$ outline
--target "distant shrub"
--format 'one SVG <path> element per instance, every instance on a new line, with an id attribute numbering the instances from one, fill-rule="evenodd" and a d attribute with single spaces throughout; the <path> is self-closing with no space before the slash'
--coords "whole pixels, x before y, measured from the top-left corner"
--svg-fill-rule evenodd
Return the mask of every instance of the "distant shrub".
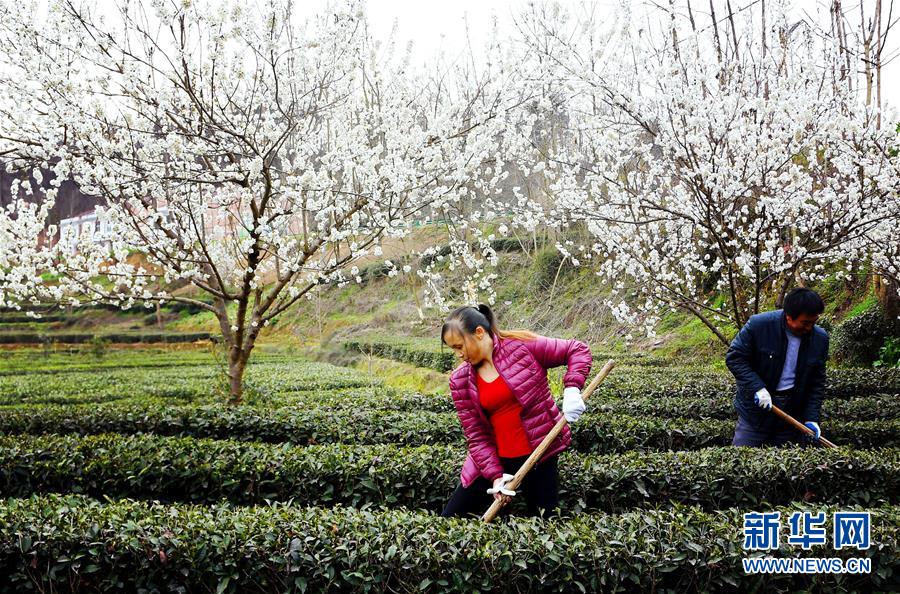
<path id="1" fill-rule="evenodd" d="M 846 365 L 869 367 L 879 358 L 880 351 L 887 337 L 900 334 L 900 324 L 893 320 L 886 319 L 880 307 L 876 305 L 856 316 L 848 319 L 836 326 L 832 334 L 831 347 L 832 356 L 836 362 Z"/>
<path id="2" fill-rule="evenodd" d="M 879 358 L 874 363 L 874 367 L 900 367 L 900 337 L 888 337 L 879 351 Z"/>

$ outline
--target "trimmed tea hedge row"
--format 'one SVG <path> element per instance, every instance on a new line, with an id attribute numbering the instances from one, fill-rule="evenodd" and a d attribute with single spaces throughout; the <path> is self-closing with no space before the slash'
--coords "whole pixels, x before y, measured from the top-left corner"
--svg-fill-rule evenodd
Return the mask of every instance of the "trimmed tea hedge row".
<path id="1" fill-rule="evenodd" d="M 75 402 L 75 397 L 62 396 L 58 402 L 52 402 L 53 395 L 43 398 L 34 397 L 30 402 L 1 405 L 0 410 L 15 411 L 29 411 L 35 415 L 45 414 L 54 416 L 69 411 L 74 419 L 93 407 L 87 407 L 86 404 L 101 404 L 100 408 L 109 409 L 105 414 L 113 415 L 117 409 L 125 413 L 142 414 L 145 410 L 153 412 L 180 407 L 187 413 L 187 407 L 206 408 L 215 411 L 240 411 L 254 410 L 260 414 L 279 409 L 306 410 L 317 409 L 340 411 L 357 409 L 366 410 L 419 412 L 453 412 L 454 408 L 450 398 L 442 393 L 426 394 L 407 391 L 387 386 L 359 387 L 290 391 L 252 396 L 252 401 L 242 406 L 232 407 L 206 397 L 182 399 L 143 395 L 134 396 L 116 392 L 114 402 L 98 402 L 96 396 L 86 395 L 87 402 Z"/>
<path id="2" fill-rule="evenodd" d="M 50 378 L 42 371 L 0 375 L 0 405 L 27 403 L 99 402 L 121 398 L 126 385 L 129 398 L 144 395 L 195 400 L 211 397 L 217 382 L 222 383 L 223 371 L 213 364 L 156 368 L 118 368 L 84 370 L 53 374 Z M 630 399 L 685 397 L 696 399 L 728 399 L 733 391 L 733 381 L 726 374 L 694 371 L 677 368 L 624 367 L 616 369 L 599 389 L 598 398 L 620 397 Z M 273 361 L 263 360 L 250 366 L 246 378 L 248 391 L 270 397 L 286 392 L 370 386 L 378 381 L 361 372 L 326 364 L 301 361 Z M 854 371 L 849 374 L 835 371 L 831 375 L 830 399 L 849 398 L 855 394 L 893 394 L 900 390 L 900 370 L 869 371 L 864 378 Z M 871 384 L 868 391 L 860 391 L 867 381 Z"/>
<path id="3" fill-rule="evenodd" d="M 696 418 L 733 419 L 736 415 L 732 396 L 726 396 L 699 398 L 672 396 L 595 399 L 590 402 L 590 408 L 596 412 L 602 411 L 624 413 L 633 415 Z M 900 419 L 900 396 L 893 394 L 876 394 L 876 395 L 845 400 L 835 399 L 827 399 L 822 406 L 821 415 L 823 419 L 838 421 L 855 420 L 889 420 Z"/>
<path id="4" fill-rule="evenodd" d="M 47 334 L 59 331 L 65 331 L 65 326 L 59 322 L 28 321 L 24 320 L 19 322 L 6 322 L 0 321 L 0 333 L 14 333 L 18 334 L 25 333 L 38 333 Z"/>
<path id="5" fill-rule="evenodd" d="M 454 352 L 447 347 L 441 348 L 440 339 L 420 339 L 408 337 L 399 338 L 380 337 L 376 338 L 358 338 L 343 343 L 345 350 L 394 360 L 417 366 L 430 368 L 443 372 L 449 372 L 459 365 L 459 361 Z M 672 365 L 672 360 L 644 353 L 611 353 L 595 352 L 592 356 L 595 362 L 604 362 L 612 357 L 620 363 L 645 366 L 663 366 Z"/>
<path id="6" fill-rule="evenodd" d="M 54 343 L 77 344 L 92 342 L 95 338 L 107 340 L 113 343 L 129 344 L 134 343 L 173 343 L 192 342 L 204 340 L 221 340 L 218 336 L 206 332 L 184 333 L 116 333 L 102 334 L 59 332 L 42 333 L 32 332 L 0 332 L 0 344 L 31 344 Z"/>
<path id="7" fill-rule="evenodd" d="M 370 445 L 385 443 L 411 445 L 463 443 L 463 436 L 456 413 L 378 409 L 366 404 L 367 394 L 351 391 L 337 396 L 323 396 L 317 404 L 273 409 L 253 406 L 227 408 L 220 405 L 174 407 L 161 402 L 83 406 L 7 407 L 0 416 L 0 433 L 65 433 L 94 434 L 112 432 L 124 434 L 153 433 L 164 435 L 300 444 L 339 443 Z M 735 422 L 730 420 L 638 417 L 605 412 L 587 415 L 573 425 L 573 447 L 577 452 L 612 453 L 634 450 L 691 450 L 731 444 Z M 822 423 L 823 433 L 838 444 L 860 447 L 900 447 L 900 420 L 889 421 Z M 374 396 L 375 403 L 383 398 Z M 430 397 L 420 397 L 427 403 Z"/>
<path id="8" fill-rule="evenodd" d="M 50 404 L 103 402 L 138 396 L 192 400 L 211 396 L 218 371 L 211 366 L 184 368 L 169 368 L 146 370 L 119 369 L 65 373 L 46 376 L 42 374 L 9 375 L 0 377 L 0 404 Z"/>
<path id="9" fill-rule="evenodd" d="M 131 415 L 142 415 L 147 411 L 164 411 L 175 414 L 186 414 L 190 412 L 190 407 L 226 411 L 256 410 L 259 414 L 278 409 L 310 410 L 316 408 L 326 408 L 336 411 L 357 409 L 391 411 L 401 411 L 448 412 L 453 410 L 452 402 L 446 396 L 439 394 L 424 395 L 383 386 L 357 388 L 338 388 L 326 390 L 305 390 L 263 395 L 246 394 L 246 405 L 238 407 L 227 406 L 221 399 L 208 396 L 198 397 L 192 394 L 182 395 L 172 392 L 166 396 L 130 395 L 124 392 L 115 392 L 107 394 L 59 395 L 50 394 L 44 397 L 33 397 L 26 403 L 16 401 L 0 405 L 0 413 L 9 412 L 15 414 L 25 411 L 28 418 L 46 415 L 50 418 L 71 418 L 76 424 L 87 410 L 103 410 L 104 415 L 126 416 Z"/>
<path id="10" fill-rule="evenodd" d="M 101 503 L 84 497 L 52 495 L 0 502 L 0 592 L 19 593 L 24 591 L 85 592 L 117 591 L 254 593 L 287 592 L 408 592 L 420 590 L 451 592 L 718 591 L 897 591 L 900 586 L 900 509 L 893 505 L 872 510 L 872 547 L 865 551 L 783 548 L 772 556 L 808 556 L 863 557 L 871 559 L 872 573 L 860 575 L 744 574 L 741 559 L 748 556 L 741 548 L 742 510 L 707 512 L 687 506 L 614 515 L 592 514 L 555 522 L 519 518 L 496 524 L 438 518 L 422 513 L 275 506 L 242 508 L 227 506 L 165 505 L 126 500 Z M 837 508 L 815 507 L 830 517 Z M 799 508 L 779 508 L 784 518 Z"/>
<path id="11" fill-rule="evenodd" d="M 736 420 L 675 418 L 637 416 L 600 412 L 581 418 L 573 427 L 573 447 L 579 451 L 599 453 L 623 452 L 630 450 L 648 451 L 663 450 L 695 450 L 707 447 L 730 445 L 734 434 Z M 861 448 L 900 447 L 900 420 L 880 421 L 849 421 L 820 423 L 823 434 L 838 445 Z"/>
<path id="12" fill-rule="evenodd" d="M 132 434 L 153 433 L 161 435 L 299 444 L 338 443 L 367 445 L 383 443 L 413 445 L 462 443 L 463 437 L 455 413 L 421 413 L 414 416 L 401 411 L 360 409 L 358 400 L 354 409 L 341 408 L 327 409 L 323 408 L 269 409 L 253 407 L 226 408 L 221 406 L 148 407 L 144 406 L 98 406 L 73 408 L 69 406 L 61 406 L 34 408 L 22 407 L 5 409 L 0 416 L 0 433 L 10 434 L 75 433 L 83 435 L 106 433 Z"/>
<path id="13" fill-rule="evenodd" d="M 225 499 L 238 505 L 290 499 L 306 505 L 401 505 L 438 511 L 456 485 L 465 450 L 446 446 L 399 447 L 330 445 L 301 448 L 237 442 L 146 436 L 103 435 L 87 437 L 65 436 L 20 436 L 0 438 L 0 495 L 21 497 L 37 492 L 70 492 L 117 497 L 155 498 L 169 501 L 214 502 Z M 617 455 L 563 455 L 560 460 L 560 493 L 563 509 L 570 513 L 585 509 L 611 511 L 664 504 L 674 500 L 713 509 L 731 506 L 759 507 L 797 501 L 852 504 L 900 503 L 900 449 L 840 450 L 790 448 L 778 450 L 727 447 L 688 452 L 643 453 L 633 452 Z"/>
<path id="14" fill-rule="evenodd" d="M 216 364 L 214 356 L 206 349 L 189 348 L 165 350 L 148 348 L 122 349 L 112 348 L 99 357 L 86 350 L 89 347 L 75 347 L 66 350 L 45 352 L 40 348 L 26 348 L 11 350 L 0 350 L 0 375 L 23 375 L 33 373 L 47 374 L 80 371 L 102 371 L 114 369 L 201 366 L 212 366 Z M 286 354 L 254 353 L 251 365 L 263 362 L 291 364 L 297 357 Z"/>
<path id="15" fill-rule="evenodd" d="M 41 323 L 62 322 L 68 320 L 67 316 L 60 314 L 44 314 L 39 318 L 35 318 L 22 314 L 12 314 L 2 313 L 0 316 L 0 326 L 5 326 L 10 324 L 27 323 Z"/>
<path id="16" fill-rule="evenodd" d="M 608 397 L 637 398 L 645 397 L 656 398 L 664 397 L 721 398 L 733 396 L 735 389 L 734 377 L 729 373 L 678 367 L 665 368 L 620 366 L 616 368 L 598 389 L 597 394 Z M 826 397 L 830 399 L 847 399 L 878 394 L 900 394 L 900 369 L 839 369 L 827 371 Z"/>
<path id="17" fill-rule="evenodd" d="M 621 364 L 600 387 L 598 394 L 623 397 L 644 396 L 652 397 L 685 396 L 704 398 L 733 395 L 735 388 L 734 378 L 729 372 L 687 367 L 664 367 L 666 360 L 640 353 L 627 355 L 594 353 L 595 366 L 611 357 Z M 393 359 L 414 365 L 427 367 L 446 372 L 455 368 L 459 364 L 455 355 L 450 349 L 441 350 L 438 342 L 433 345 L 425 339 L 392 339 L 388 338 L 368 339 L 362 338 L 343 343 L 346 350 Z M 827 398 L 842 399 L 875 394 L 900 394 L 900 369 L 829 369 L 827 375 Z"/>
<path id="18" fill-rule="evenodd" d="M 117 369 L 84 371 L 56 374 L 49 377 L 39 373 L 0 376 L 0 404 L 86 402 L 99 402 L 127 397 L 146 396 L 194 400 L 213 397 L 217 386 L 225 381 L 224 370 L 212 365 L 150 369 Z M 264 395 L 307 390 L 323 390 L 370 386 L 380 382 L 361 372 L 324 363 L 297 361 L 291 363 L 263 362 L 249 366 L 244 380 L 248 391 Z"/>
<path id="19" fill-rule="evenodd" d="M 417 366 L 430 368 L 443 372 L 447 372 L 455 368 L 460 363 L 453 350 L 448 348 L 441 349 L 439 340 L 386 339 L 357 339 L 348 341 L 343 344 L 345 350 L 362 354 L 390 359 Z"/>
<path id="20" fill-rule="evenodd" d="M 351 410 L 356 409 L 390 411 L 403 411 L 412 414 L 434 412 L 454 412 L 454 405 L 449 395 L 440 393 L 425 394 L 392 387 L 380 385 L 366 388 L 346 388 L 327 390 L 308 390 L 270 394 L 254 403 L 255 407 L 262 409 L 303 409 L 320 408 L 338 410 Z"/>

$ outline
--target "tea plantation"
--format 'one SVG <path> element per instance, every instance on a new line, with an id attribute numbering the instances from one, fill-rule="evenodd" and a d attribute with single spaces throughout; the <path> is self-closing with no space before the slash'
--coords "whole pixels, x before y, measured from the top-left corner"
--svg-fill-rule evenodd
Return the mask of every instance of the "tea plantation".
<path id="1" fill-rule="evenodd" d="M 573 445 L 560 459 L 560 512 L 548 519 L 517 517 L 519 501 L 495 524 L 437 517 L 458 481 L 466 444 L 448 395 L 406 393 L 357 370 L 308 361 L 289 353 L 258 353 L 247 374 L 247 403 L 226 407 L 222 371 L 207 352 L 135 350 L 103 354 L 11 352 L 0 361 L 0 592 L 131 592 L 474 591 L 837 591 L 896 591 L 900 586 L 900 371 L 831 370 L 821 429 L 839 448 L 748 449 L 729 446 L 734 426 L 729 374 L 633 356 L 625 358 L 591 399 L 588 411 L 573 427 Z M 872 511 L 872 546 L 866 550 L 782 546 L 775 557 L 869 557 L 873 571 L 862 575 L 745 575 L 741 562 L 744 511 Z M 444 370 L 445 355 L 408 341 L 383 340 L 376 354 Z M 347 349 L 373 353 L 372 342 L 360 342 Z"/>

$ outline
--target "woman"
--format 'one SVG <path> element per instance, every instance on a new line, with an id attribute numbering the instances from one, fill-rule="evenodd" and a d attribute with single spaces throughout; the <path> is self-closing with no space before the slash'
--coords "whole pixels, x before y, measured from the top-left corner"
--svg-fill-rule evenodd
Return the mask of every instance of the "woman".
<path id="1" fill-rule="evenodd" d="M 450 380 L 451 394 L 467 441 L 468 455 L 461 471 L 461 483 L 442 512 L 442 516 L 461 516 L 471 513 L 482 514 L 490 506 L 491 498 L 508 500 L 515 492 L 507 489 L 506 484 L 561 417 L 548 386 L 546 370 L 565 364 L 563 414 L 570 423 L 576 421 L 586 408 L 580 392 L 591 369 L 592 358 L 588 346 L 580 341 L 549 338 L 524 330 L 502 331 L 497 328 L 493 313 L 487 305 L 482 304 L 477 307 L 459 307 L 448 316 L 441 330 L 442 342 L 455 350 L 464 362 L 452 374 Z M 557 455 L 571 443 L 571 432 L 567 425 L 521 484 L 530 515 L 550 513 L 558 504 Z"/>

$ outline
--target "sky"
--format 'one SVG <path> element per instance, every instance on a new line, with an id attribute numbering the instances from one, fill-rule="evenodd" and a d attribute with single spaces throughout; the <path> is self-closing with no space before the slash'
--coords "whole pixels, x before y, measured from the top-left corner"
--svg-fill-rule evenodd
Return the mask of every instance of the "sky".
<path id="1" fill-rule="evenodd" d="M 414 65 L 427 64 L 441 49 L 449 59 L 464 53 L 469 42 L 474 50 L 483 47 L 493 29 L 492 24 L 496 18 L 501 34 L 512 31 L 512 15 L 524 9 L 531 2 L 538 4 L 545 0 L 366 0 L 370 25 L 376 38 L 387 39 L 396 25 L 397 31 L 397 48 L 404 48 L 407 42 L 412 42 L 414 50 Z M 882 84 L 883 103 L 900 108 L 900 0 L 893 0 L 893 20 L 897 22 L 889 35 L 884 57 L 893 59 L 883 67 Z M 827 26 L 828 20 L 827 8 L 831 0 L 782 0 L 790 4 L 792 17 L 801 20 L 815 19 Z M 320 13 L 339 0 L 293 0 L 293 8 L 298 18 Z M 668 7 L 670 0 L 631 0 L 633 15 L 659 15 L 658 7 Z M 843 7 L 854 23 L 858 22 L 861 1 L 867 14 L 873 14 L 876 0 L 842 0 Z M 709 20 L 709 0 L 690 0 L 697 20 Z M 585 0 L 597 8 L 601 15 L 607 10 L 611 16 L 622 0 Z M 733 9 L 737 14 L 746 7 L 758 4 L 760 0 L 730 0 Z M 714 0 L 717 17 L 720 21 L 727 13 L 727 0 Z M 583 0 L 559 0 L 560 5 L 575 7 Z M 892 0 L 881 0 L 884 7 L 884 20 Z M 102 9 L 105 4 L 112 4 L 117 0 L 96 0 Z M 684 7 L 687 0 L 674 0 L 676 7 Z M 246 0 L 251 6 L 257 0 Z M 766 0 L 770 5 L 778 0 Z"/>
<path id="2" fill-rule="evenodd" d="M 449 55 L 465 51 L 468 36 L 474 48 L 481 47 L 490 34 L 492 21 L 496 17 L 501 31 L 511 29 L 511 15 L 528 5 L 528 0 L 368 0 L 368 12 L 373 32 L 379 38 L 388 38 L 396 22 L 398 33 L 398 48 L 407 41 L 413 41 L 416 56 L 425 62 L 442 48 Z M 900 21 L 888 37 L 885 56 L 896 56 L 892 62 L 883 68 L 882 85 L 882 100 L 895 106 L 900 105 Z M 829 19 L 827 13 L 821 13 L 825 0 L 794 0 L 791 4 L 792 13 L 797 19 L 816 18 L 818 8 L 819 18 Z M 296 5 L 300 14 L 324 10 L 329 0 L 303 0 Z M 632 0 L 635 12 L 656 10 L 655 6 L 668 6 L 668 0 Z M 691 5 L 697 18 L 708 18 L 708 1 L 694 0 Z M 858 22 L 859 0 L 843 0 L 844 9 Z M 591 0 L 598 9 L 613 11 L 619 4 L 619 0 Z M 730 0 L 734 12 L 759 0 Z M 726 0 L 714 0 L 718 19 L 726 14 Z M 867 14 L 874 12 L 875 0 L 862 0 Z M 894 19 L 900 18 L 900 0 L 894 0 Z M 560 4 L 576 6 L 581 0 L 560 0 Z M 891 0 L 882 0 L 885 14 Z M 677 0 L 676 5 L 684 6 L 684 0 Z"/>

